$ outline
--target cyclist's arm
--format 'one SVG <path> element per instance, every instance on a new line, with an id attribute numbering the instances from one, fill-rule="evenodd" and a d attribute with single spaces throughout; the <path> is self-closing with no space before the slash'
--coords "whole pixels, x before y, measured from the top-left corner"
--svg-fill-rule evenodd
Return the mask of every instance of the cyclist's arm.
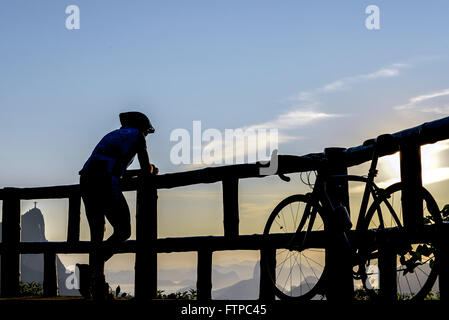
<path id="1" fill-rule="evenodd" d="M 143 174 L 156 174 L 158 173 L 158 169 L 153 165 L 150 162 L 148 153 L 146 149 L 145 150 L 139 151 L 137 155 L 138 156 L 138 160 Z"/>
<path id="2" fill-rule="evenodd" d="M 145 136 L 143 135 L 139 137 L 139 145 L 138 149 L 137 154 L 138 159 L 142 173 L 143 174 L 158 174 L 159 171 L 157 167 L 150 162 L 148 151 L 146 143 Z"/>

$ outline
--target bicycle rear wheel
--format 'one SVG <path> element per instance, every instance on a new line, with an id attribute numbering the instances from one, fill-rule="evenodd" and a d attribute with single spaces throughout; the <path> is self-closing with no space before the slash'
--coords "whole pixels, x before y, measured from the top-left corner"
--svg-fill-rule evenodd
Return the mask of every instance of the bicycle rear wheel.
<path id="1" fill-rule="evenodd" d="M 297 230 L 306 233 L 325 230 L 326 226 L 320 205 L 311 203 L 310 197 L 298 194 L 290 196 L 280 202 L 274 209 L 270 215 L 265 226 L 264 235 L 279 234 L 291 234 L 289 242 L 282 248 L 276 249 L 276 266 L 274 272 L 270 272 L 270 276 L 277 297 L 284 299 L 309 300 L 320 294 L 323 280 L 326 273 L 325 266 L 325 248 L 314 248 L 306 245 L 305 241 L 295 241 L 297 236 Z"/>
<path id="2" fill-rule="evenodd" d="M 405 300 L 412 299 L 417 300 L 424 299 L 431 291 L 437 279 L 439 267 L 439 253 L 435 243 L 431 241 L 419 241 L 408 239 L 404 239 L 400 244 L 396 244 L 395 247 L 397 257 L 396 262 L 397 269 L 396 276 L 398 299 Z M 392 228 L 403 229 L 403 221 L 401 200 L 403 187 L 402 183 L 396 183 L 384 190 L 384 194 L 376 201 L 373 203 L 367 212 L 365 222 L 364 229 L 380 229 Z M 361 269 L 365 268 L 367 276 L 363 283 L 363 287 L 371 297 L 376 297 L 379 287 L 377 261 L 378 252 L 377 248 L 371 248 L 370 255 L 371 259 L 366 261 L 366 265 L 358 267 Z M 434 225 L 437 229 L 442 223 L 442 219 L 438 206 L 432 196 L 426 189 L 422 188 L 421 195 L 423 203 L 424 215 L 424 225 Z"/>

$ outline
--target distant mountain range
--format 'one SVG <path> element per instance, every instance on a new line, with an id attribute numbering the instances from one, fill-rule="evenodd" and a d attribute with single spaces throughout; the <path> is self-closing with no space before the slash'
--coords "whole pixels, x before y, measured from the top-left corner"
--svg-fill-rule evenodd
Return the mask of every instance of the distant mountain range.
<path id="1" fill-rule="evenodd" d="M 258 299 L 259 293 L 260 269 L 259 262 L 245 261 L 246 262 L 224 265 L 213 265 L 212 278 L 213 285 L 212 298 L 220 300 L 229 300 Z M 196 289 L 196 270 L 192 268 L 174 268 L 172 269 L 162 269 L 158 270 L 158 288 L 166 293 L 179 292 L 187 291 L 191 289 Z M 121 288 L 131 288 L 134 281 L 134 271 L 128 271 L 110 272 L 106 271 L 106 278 L 109 283 L 115 285 L 120 284 Z"/>
<path id="2" fill-rule="evenodd" d="M 172 269 L 158 269 L 158 288 L 166 293 L 187 291 L 191 289 L 196 289 L 196 269 L 178 268 L 174 268 Z M 232 265 L 227 267 L 213 267 L 212 278 L 214 288 L 219 289 L 233 285 L 242 280 L 239 273 L 232 269 L 238 265 Z M 122 271 L 116 272 L 106 271 L 106 278 L 112 287 L 119 284 L 123 288 L 128 288 L 133 286 L 134 280 L 134 271 L 128 270 L 130 271 Z"/>
<path id="3" fill-rule="evenodd" d="M 257 262 L 253 267 L 252 277 L 249 279 L 245 279 L 238 282 L 230 286 L 217 290 L 213 290 L 212 294 L 212 298 L 218 300 L 253 300 L 258 299 L 259 295 L 260 275 L 260 262 Z"/>
<path id="4" fill-rule="evenodd" d="M 236 262 L 224 265 L 214 265 L 212 272 L 212 281 L 213 285 L 212 298 L 218 300 L 254 300 L 259 298 L 260 274 L 260 263 L 253 261 Z M 175 268 L 171 269 L 158 269 L 158 288 L 166 293 L 189 291 L 191 289 L 196 289 L 196 269 L 192 268 Z M 111 284 L 120 284 L 121 288 L 125 288 L 132 289 L 134 280 L 134 272 L 130 271 L 110 272 L 106 271 L 106 275 L 107 281 Z M 297 294 L 308 291 L 310 287 L 314 285 L 316 281 L 314 277 L 309 277 L 298 286 L 292 288 L 293 293 Z"/>

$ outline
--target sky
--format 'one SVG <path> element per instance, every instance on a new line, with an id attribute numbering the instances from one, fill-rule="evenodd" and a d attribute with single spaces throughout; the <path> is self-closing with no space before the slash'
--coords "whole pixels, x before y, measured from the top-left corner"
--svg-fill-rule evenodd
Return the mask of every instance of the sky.
<path id="1" fill-rule="evenodd" d="M 202 130 L 215 129 L 224 134 L 225 129 L 273 128 L 278 130 L 279 153 L 298 155 L 320 151 L 329 146 L 350 147 L 383 133 L 391 133 L 449 115 L 448 1 L 281 1 L 104 1 L 18 0 L 0 2 L 0 164 L 0 187 L 24 187 L 74 184 L 78 182 L 78 172 L 102 136 L 119 127 L 118 114 L 123 111 L 137 110 L 148 114 L 157 132 L 147 138 L 151 160 L 159 167 L 161 174 L 188 170 L 205 165 L 174 164 L 169 155 L 177 142 L 169 140 L 173 130 L 182 129 L 192 133 L 194 121 L 201 121 Z M 158 226 L 160 236 L 216 235 L 223 233 L 222 220 L 221 184 L 211 184 L 160 191 Z M 275 177 L 240 181 L 240 233 L 260 233 L 271 210 L 283 197 L 306 189 L 296 175 L 290 185 Z M 447 144 L 443 142 L 423 150 L 423 180 L 441 205 L 446 201 L 443 188 L 449 177 Z M 45 216 L 50 240 L 64 240 L 68 203 L 64 200 L 38 201 Z M 399 178 L 398 156 L 381 161 L 379 181 L 387 182 Z M 80 13 L 80 29 L 66 29 L 66 7 L 77 5 Z M 370 16 L 364 10 L 371 4 L 379 7 L 379 30 L 369 30 L 364 22 Z M 82 239 L 88 239 L 88 227 L 83 216 Z M 135 193 L 127 195 L 132 213 L 135 206 Z M 31 201 L 22 201 L 22 212 L 34 206 Z M 118 270 L 128 264 L 126 259 L 116 265 Z M 365 172 L 362 166 L 353 172 Z"/>

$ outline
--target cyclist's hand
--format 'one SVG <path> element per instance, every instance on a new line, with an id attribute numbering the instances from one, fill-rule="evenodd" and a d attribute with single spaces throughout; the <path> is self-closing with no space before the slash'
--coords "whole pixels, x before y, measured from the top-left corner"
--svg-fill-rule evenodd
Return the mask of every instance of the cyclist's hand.
<path id="1" fill-rule="evenodd" d="M 159 173 L 159 169 L 154 165 L 152 163 L 152 173 L 153 175 L 157 175 Z"/>

